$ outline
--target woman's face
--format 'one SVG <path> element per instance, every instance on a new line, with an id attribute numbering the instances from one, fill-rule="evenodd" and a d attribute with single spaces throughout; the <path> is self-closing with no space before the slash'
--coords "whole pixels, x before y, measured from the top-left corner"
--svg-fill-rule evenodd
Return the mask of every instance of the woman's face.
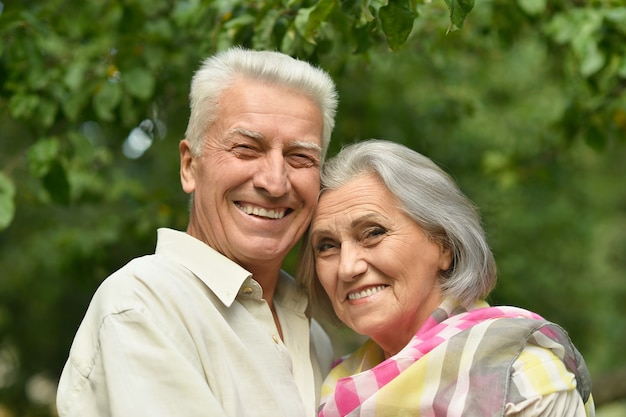
<path id="1" fill-rule="evenodd" d="M 367 335 L 379 344 L 388 355 L 393 355 L 403 348 L 442 300 L 441 289 L 438 282 L 439 272 L 448 268 L 452 259 L 450 251 L 428 238 L 422 230 L 400 207 L 400 203 L 376 175 L 365 175 L 353 179 L 338 189 L 324 192 L 320 198 L 311 227 L 311 239 L 315 255 L 316 272 L 319 280 L 329 297 L 336 313 L 343 322 L 358 333 Z"/>

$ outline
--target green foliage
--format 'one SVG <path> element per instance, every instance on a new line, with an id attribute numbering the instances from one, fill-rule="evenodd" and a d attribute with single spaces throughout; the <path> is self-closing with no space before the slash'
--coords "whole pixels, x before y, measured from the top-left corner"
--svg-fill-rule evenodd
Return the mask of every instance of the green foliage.
<path id="1" fill-rule="evenodd" d="M 465 19 L 474 6 L 474 0 L 446 0 L 447 5 L 450 10 L 451 30 L 456 30 L 462 28 Z"/>
<path id="2" fill-rule="evenodd" d="M 415 13 L 409 6 L 409 4 L 400 4 L 403 2 L 391 2 L 379 9 L 379 15 L 382 28 L 387 37 L 390 47 L 395 50 L 405 43 L 412 29 L 413 23 L 416 17 Z"/>
<path id="3" fill-rule="evenodd" d="M 570 60 L 570 66 L 563 69 L 568 77 L 579 76 L 588 81 L 575 94 L 575 100 L 569 110 L 568 119 L 563 121 L 569 122 L 573 138 L 581 137 L 592 147 L 602 149 L 612 140 L 624 140 L 624 131 L 623 114 L 626 107 L 626 44 L 624 40 L 626 33 L 626 5 L 622 2 L 616 2 L 614 7 L 563 8 L 544 24 L 544 32 L 558 48 L 565 51 L 565 57 Z"/>
<path id="4" fill-rule="evenodd" d="M 14 199 L 15 195 L 15 187 L 12 181 L 4 174 L 0 172 L 0 228 L 6 228 L 12 221 L 15 211 Z"/>
<path id="5" fill-rule="evenodd" d="M 53 416 L 49 386 L 54 386 L 74 334 L 95 289 L 104 278 L 132 258 L 153 251 L 156 227 L 186 228 L 187 198 L 179 187 L 177 142 L 186 130 L 189 80 L 204 56 L 233 45 L 280 50 L 328 69 L 340 88 L 340 107 L 330 154 L 349 141 L 375 137 L 399 141 L 430 156 L 451 172 L 481 209 L 499 267 L 500 282 L 492 301 L 525 306 L 565 325 L 595 371 L 625 364 L 620 348 L 626 341 L 623 271 L 626 266 L 626 191 L 623 187 L 626 128 L 626 5 L 624 1 L 500 0 L 477 2 L 462 0 L 346 0 L 210 0 L 96 0 L 78 3 L 64 0 L 21 1 L 0 8 L 0 414 Z M 294 270 L 295 252 L 286 260 L 286 269 Z"/>

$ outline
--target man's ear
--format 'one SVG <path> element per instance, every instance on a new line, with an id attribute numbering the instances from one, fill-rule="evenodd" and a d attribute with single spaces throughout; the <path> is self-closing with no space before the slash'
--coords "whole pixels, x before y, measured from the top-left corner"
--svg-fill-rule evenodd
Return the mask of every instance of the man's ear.
<path id="1" fill-rule="evenodd" d="M 192 151 L 190 142 L 186 139 L 184 139 L 179 143 L 180 165 L 180 175 L 182 188 L 187 194 L 192 193 L 195 189 L 195 159 Z"/>

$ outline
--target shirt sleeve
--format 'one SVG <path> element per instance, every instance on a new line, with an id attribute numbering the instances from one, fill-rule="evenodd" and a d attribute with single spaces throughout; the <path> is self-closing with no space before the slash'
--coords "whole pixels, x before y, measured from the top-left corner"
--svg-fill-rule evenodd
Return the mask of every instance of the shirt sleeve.
<path id="1" fill-rule="evenodd" d="M 107 417 L 148 416 L 155 417 L 179 415 L 183 416 L 224 415 L 222 408 L 212 392 L 209 385 L 190 355 L 184 351 L 185 344 L 170 338 L 159 325 L 137 310 L 127 310 L 104 318 L 97 332 L 97 340 L 91 340 L 87 337 L 80 340 L 79 334 L 64 370 L 59 386 L 58 409 L 61 417 Z"/>
<path id="2" fill-rule="evenodd" d="M 575 375 L 567 370 L 562 361 L 550 350 L 534 346 L 527 346 L 514 364 L 511 383 L 513 389 L 517 390 L 519 397 L 523 399 L 514 403 L 510 402 L 506 404 L 505 416 L 510 417 L 588 417 L 589 415 L 581 396 L 576 389 L 576 382 Z"/>

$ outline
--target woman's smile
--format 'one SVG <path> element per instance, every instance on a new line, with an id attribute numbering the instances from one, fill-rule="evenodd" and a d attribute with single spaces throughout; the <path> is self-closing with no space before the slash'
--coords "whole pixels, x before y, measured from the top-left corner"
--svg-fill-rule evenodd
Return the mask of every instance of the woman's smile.
<path id="1" fill-rule="evenodd" d="M 361 300 L 372 296 L 382 291 L 389 286 L 386 285 L 376 285 L 378 286 L 368 287 L 368 288 L 348 293 L 347 298 L 348 300 L 353 301 Z"/>

